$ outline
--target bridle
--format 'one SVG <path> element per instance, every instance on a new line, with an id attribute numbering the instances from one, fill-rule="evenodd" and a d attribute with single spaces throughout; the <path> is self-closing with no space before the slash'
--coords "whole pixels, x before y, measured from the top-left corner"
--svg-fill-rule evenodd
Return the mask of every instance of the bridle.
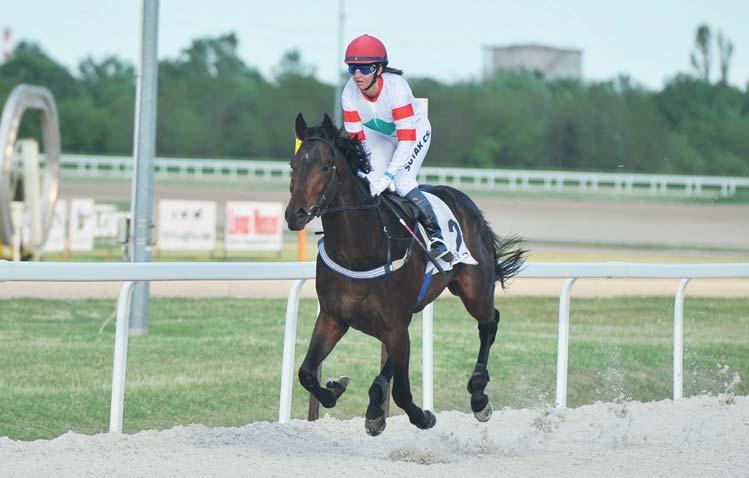
<path id="1" fill-rule="evenodd" d="M 337 212 L 362 209 L 377 209 L 380 204 L 380 197 L 375 198 L 372 204 L 368 204 L 338 207 L 332 208 L 325 207 L 326 201 L 333 185 L 337 177 L 337 167 L 335 159 L 336 155 L 336 151 L 333 145 L 326 139 L 318 137 L 311 137 L 302 141 L 302 145 L 307 142 L 320 142 L 326 145 L 331 151 L 333 158 L 332 171 L 329 179 L 317 203 L 311 206 L 307 212 L 307 216 L 310 220 L 315 217 L 320 217 L 327 214 Z M 355 181 L 358 186 L 363 189 L 360 181 Z"/>
<path id="2" fill-rule="evenodd" d="M 317 203 L 311 206 L 307 214 L 309 219 L 325 214 L 326 210 L 322 209 L 325 202 L 337 175 L 337 166 L 335 160 L 336 151 L 330 143 L 323 138 L 315 137 L 311 137 L 302 141 L 302 145 L 306 142 L 312 142 L 314 141 L 321 142 L 329 147 L 333 156 L 332 172 L 327 184 Z"/>
<path id="3" fill-rule="evenodd" d="M 303 140 L 299 150 L 305 142 L 320 142 L 326 145 L 330 148 L 333 159 L 332 171 L 329 180 L 316 204 L 310 207 L 307 213 L 308 220 L 328 214 L 336 212 L 367 209 L 374 209 L 377 213 L 387 245 L 386 258 L 386 269 L 392 270 L 391 241 L 398 240 L 408 240 L 410 243 L 407 248 L 406 254 L 402 260 L 401 267 L 411 256 L 411 252 L 414 242 L 415 236 L 395 237 L 390 234 L 384 220 L 380 206 L 382 202 L 380 195 L 374 198 L 370 204 L 346 206 L 331 208 L 325 207 L 326 200 L 337 177 L 337 167 L 335 159 L 337 152 L 333 145 L 328 140 L 318 137 L 310 137 Z M 364 187 L 361 181 L 355 180 L 356 185 L 365 196 L 369 197 L 369 193 Z M 395 212 L 391 206 L 391 212 Z"/>

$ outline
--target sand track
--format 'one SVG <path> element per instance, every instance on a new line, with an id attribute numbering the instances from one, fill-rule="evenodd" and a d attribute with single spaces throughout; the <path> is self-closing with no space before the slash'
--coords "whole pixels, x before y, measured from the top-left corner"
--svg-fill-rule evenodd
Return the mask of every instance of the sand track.
<path id="1" fill-rule="evenodd" d="M 362 417 L 345 421 L 326 417 L 313 423 L 297 419 L 288 424 L 260 422 L 237 428 L 211 428 L 195 425 L 160 431 L 145 431 L 130 435 L 112 434 L 84 435 L 69 433 L 52 440 L 21 442 L 0 438 L 0 476 L 27 477 L 45 476 L 66 477 L 175 477 L 198 476 L 223 477 L 364 476 L 401 477 L 594 476 L 661 477 L 747 476 L 749 464 L 749 397 L 703 396 L 679 401 L 600 403 L 562 411 L 551 409 L 499 410 L 486 425 L 478 423 L 471 415 L 455 412 L 440 412 L 435 429 L 423 431 L 411 426 L 403 415 L 390 418 L 384 434 L 375 438 L 365 435 Z"/>

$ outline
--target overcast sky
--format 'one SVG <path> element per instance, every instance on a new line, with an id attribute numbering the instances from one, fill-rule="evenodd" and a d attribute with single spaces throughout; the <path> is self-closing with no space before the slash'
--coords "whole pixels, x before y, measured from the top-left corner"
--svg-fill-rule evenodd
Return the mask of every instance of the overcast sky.
<path id="1" fill-rule="evenodd" d="M 749 79 L 749 0 L 718 0 L 710 2 L 693 0 L 522 0 L 438 0 L 426 1 L 380 0 L 371 2 L 345 1 L 344 44 L 362 32 L 378 36 L 386 44 L 392 65 L 404 69 L 409 76 L 426 76 L 447 82 L 480 78 L 483 46 L 535 43 L 583 50 L 583 75 L 586 80 L 610 79 L 623 72 L 650 89 L 661 89 L 665 80 L 680 72 L 691 72 L 689 57 L 697 25 L 705 22 L 716 32 L 720 29 L 735 45 L 729 81 L 743 89 Z M 318 78 L 332 83 L 342 55 L 338 50 L 338 0 L 297 1 L 237 0 L 160 0 L 159 57 L 176 57 L 192 38 L 236 32 L 240 40 L 240 57 L 268 77 L 284 52 L 293 48 L 301 50 L 303 61 L 315 65 Z M 0 27 L 11 27 L 15 41 L 26 39 L 38 42 L 53 58 L 74 70 L 80 60 L 89 55 L 99 58 L 112 54 L 136 63 L 139 48 L 140 0 L 27 0 L 3 2 L 0 12 Z M 718 72 L 717 61 L 712 68 L 714 77 Z"/>

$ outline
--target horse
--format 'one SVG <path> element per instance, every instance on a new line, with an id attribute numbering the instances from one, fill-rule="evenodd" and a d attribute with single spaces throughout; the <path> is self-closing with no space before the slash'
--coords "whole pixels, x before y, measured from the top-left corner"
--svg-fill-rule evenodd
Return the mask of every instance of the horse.
<path id="1" fill-rule="evenodd" d="M 527 252 L 518 236 L 501 239 L 492 230 L 478 207 L 468 196 L 456 189 L 445 186 L 434 186 L 429 191 L 447 204 L 459 222 L 464 242 L 478 265 L 458 263 L 449 270 L 434 275 L 424 293 L 422 289 L 428 260 L 426 248 L 415 248 L 416 236 L 394 233 L 403 229 L 395 210 L 380 197 L 371 198 L 364 174 L 371 171 L 369 160 L 361 142 L 335 127 L 326 113 L 320 126 L 308 126 L 300 112 L 295 121 L 296 136 L 302 143 L 291 160 L 290 199 L 284 214 L 289 230 L 299 231 L 315 217 L 321 218 L 328 264 L 318 253 L 316 265 L 316 288 L 320 310 L 315 323 L 308 350 L 298 373 L 300 383 L 326 408 L 333 408 L 351 380 L 347 376 L 334 379 L 321 386 L 317 373 L 322 362 L 349 329 L 353 328 L 381 341 L 387 352 L 387 360 L 369 389 L 369 404 L 366 411 L 365 428 L 369 435 L 378 436 L 386 427 L 384 405 L 392 378 L 392 395 L 396 405 L 405 411 L 411 423 L 422 430 L 435 426 L 436 417 L 430 410 L 423 410 L 414 403 L 409 381 L 410 336 L 408 328 L 414 314 L 436 299 L 445 288 L 461 299 L 468 313 L 478 322 L 479 348 L 476 364 L 467 384 L 472 412 L 479 421 L 488 421 L 492 413 L 492 404 L 484 391 L 489 381 L 488 362 L 490 349 L 495 340 L 501 314 L 494 304 L 495 285 L 498 281 L 504 290 L 507 280 L 521 271 Z M 352 278 L 330 267 L 330 261 L 350 271 L 380 270 L 384 275 L 368 278 Z"/>

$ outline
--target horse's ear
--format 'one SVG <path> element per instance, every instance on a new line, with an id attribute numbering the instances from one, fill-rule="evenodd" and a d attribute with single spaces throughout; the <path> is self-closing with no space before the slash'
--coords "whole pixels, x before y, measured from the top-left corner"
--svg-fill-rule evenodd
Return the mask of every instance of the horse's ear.
<path id="1" fill-rule="evenodd" d="M 302 113 L 299 113 L 296 118 L 295 125 L 295 131 L 297 139 L 304 140 L 304 134 L 307 128 L 307 125 L 303 117 Z"/>
<path id="2" fill-rule="evenodd" d="M 325 113 L 322 124 L 322 129 L 326 137 L 330 139 L 334 139 L 337 134 L 337 130 L 330 117 Z"/>

